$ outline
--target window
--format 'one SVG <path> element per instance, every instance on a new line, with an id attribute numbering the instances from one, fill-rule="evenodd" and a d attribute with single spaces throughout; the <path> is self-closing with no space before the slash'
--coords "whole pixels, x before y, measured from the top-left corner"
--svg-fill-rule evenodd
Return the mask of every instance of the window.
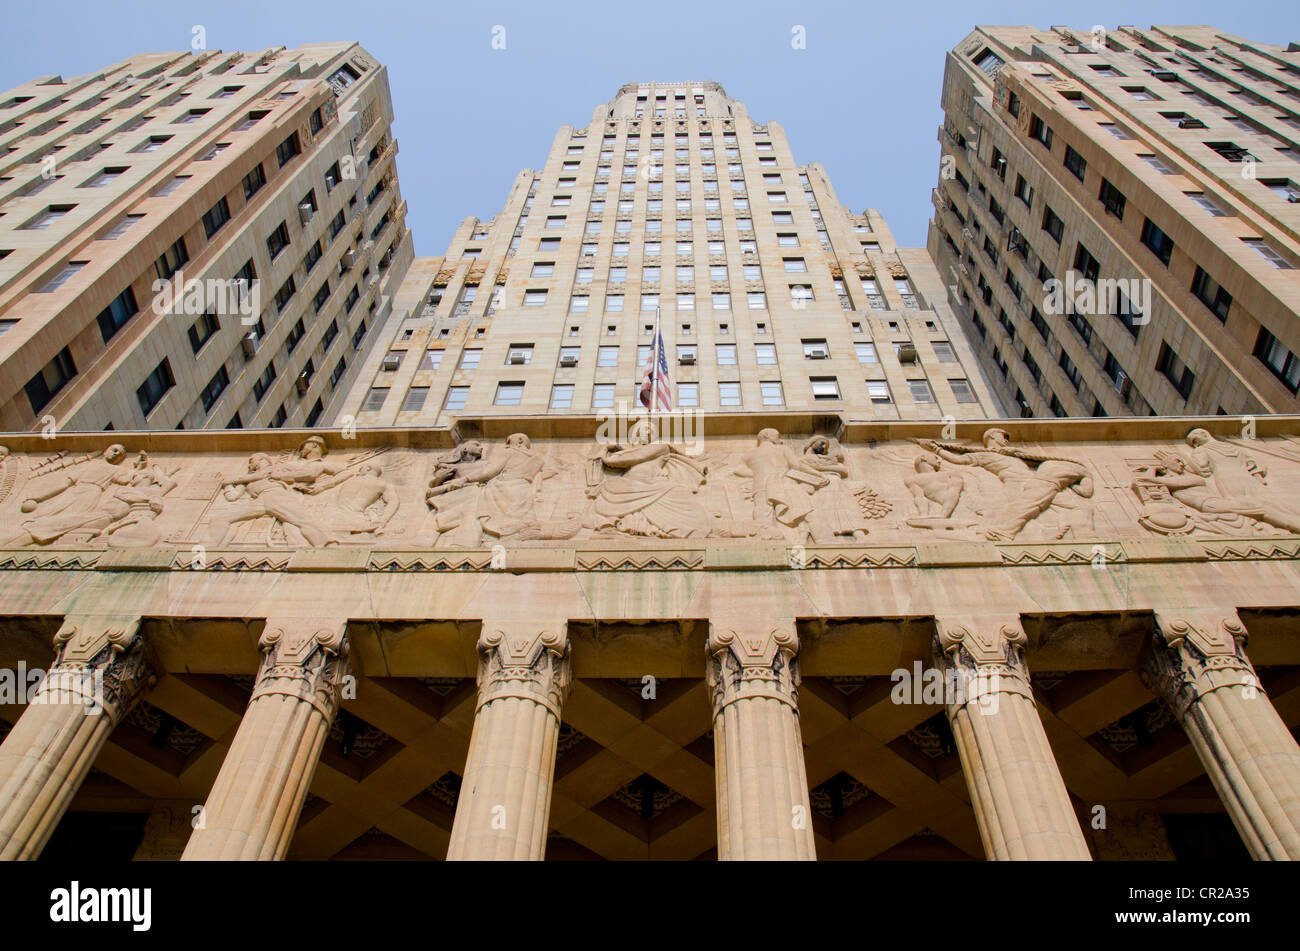
<path id="1" fill-rule="evenodd" d="M 609 408 L 614 406 L 614 396 L 615 384 L 610 384 L 597 384 L 593 387 L 592 404 L 592 409 L 601 408 Z"/>
<path id="2" fill-rule="evenodd" d="M 1170 175 L 1175 174 L 1175 170 L 1156 156 L 1152 154 L 1146 154 L 1137 156 L 1141 159 L 1149 166 L 1161 174 L 1166 175 Z"/>
<path id="3" fill-rule="evenodd" d="M 104 240 L 111 240 L 119 238 L 144 216 L 141 214 L 128 214 L 119 220 L 108 230 L 99 237 Z"/>
<path id="4" fill-rule="evenodd" d="M 493 405 L 504 406 L 516 406 L 520 405 L 524 388 L 524 382 L 498 382 Z"/>
<path id="5" fill-rule="evenodd" d="M 39 413 L 50 401 L 77 373 L 69 348 L 65 347 L 45 366 L 24 385 L 33 412 Z"/>
<path id="6" fill-rule="evenodd" d="M 1232 301 L 1232 296 L 1227 292 L 1202 268 L 1197 266 L 1191 288 L 1194 295 L 1211 310 L 1220 321 L 1226 322 Z"/>
<path id="7" fill-rule="evenodd" d="M 1095 282 L 1099 276 L 1099 262 L 1081 242 L 1077 245 L 1074 263 L 1074 268 L 1087 280 Z"/>
<path id="8" fill-rule="evenodd" d="M 1229 214 L 1220 207 L 1217 203 L 1204 193 L 1200 192 L 1187 192 L 1186 195 L 1201 208 L 1207 212 L 1212 216 L 1219 217 L 1225 217 Z"/>
<path id="9" fill-rule="evenodd" d="M 692 383 L 679 383 L 677 389 L 677 405 L 680 407 L 698 407 L 699 403 L 698 383 L 690 382 Z"/>
<path id="10" fill-rule="evenodd" d="M 1087 162 L 1076 150 L 1067 145 L 1065 152 L 1064 159 L 1064 165 L 1080 182 L 1084 182 Z"/>
<path id="11" fill-rule="evenodd" d="M 192 325 L 188 329 L 188 336 L 193 353 L 197 355 L 205 344 L 219 329 L 219 320 L 215 314 L 209 313 L 203 315 Z"/>
<path id="12" fill-rule="evenodd" d="M 953 363 L 957 362 L 955 354 L 952 345 L 949 341 L 933 341 L 932 345 L 935 355 L 939 362 L 944 363 Z"/>
<path id="13" fill-rule="evenodd" d="M 282 221 L 266 240 L 269 256 L 273 260 L 287 247 L 290 242 L 289 232 L 286 223 Z"/>
<path id="14" fill-rule="evenodd" d="M 472 370 L 478 368 L 482 351 L 476 348 L 470 348 L 463 351 L 459 367 L 459 369 L 466 370 Z"/>
<path id="15" fill-rule="evenodd" d="M 986 46 L 979 54 L 973 57 L 976 67 L 985 72 L 991 75 L 1000 67 L 1004 65 L 1005 61 Z"/>
<path id="16" fill-rule="evenodd" d="M 784 402 L 781 383 L 778 381 L 764 382 L 759 383 L 762 403 L 765 406 L 783 406 Z"/>
<path id="17" fill-rule="evenodd" d="M 1132 134 L 1122 126 L 1112 123 L 1101 123 L 1100 125 L 1113 137 L 1120 140 L 1130 140 L 1134 138 Z"/>
<path id="18" fill-rule="evenodd" d="M 186 183 L 191 176 L 182 175 L 175 176 L 156 189 L 152 194 L 153 197 L 159 197 L 171 195 Z"/>
<path id="19" fill-rule="evenodd" d="M 166 281 L 189 260 L 184 238 L 179 238 L 173 245 L 156 260 L 155 265 L 156 274 L 159 280 Z"/>
<path id="20" fill-rule="evenodd" d="M 467 399 L 469 390 L 469 386 L 452 386 L 448 390 L 446 399 L 444 405 L 444 409 L 448 411 L 456 411 L 464 409 Z"/>
<path id="21" fill-rule="evenodd" d="M 1240 163 L 1249 158 L 1254 158 L 1247 149 L 1232 142 L 1206 142 L 1205 145 L 1231 163 Z"/>
<path id="22" fill-rule="evenodd" d="M 291 275 L 280 288 L 275 295 L 275 301 L 278 313 L 283 311 L 296 292 L 296 283 Z"/>
<path id="23" fill-rule="evenodd" d="M 545 227 L 548 229 L 559 229 L 564 228 L 567 220 L 566 216 L 563 215 L 547 216 Z"/>
<path id="24" fill-rule="evenodd" d="M 88 262 L 84 261 L 74 261 L 67 264 L 38 289 L 35 293 L 51 293 L 57 290 L 80 271 Z"/>
<path id="25" fill-rule="evenodd" d="M 22 230 L 42 230 L 46 229 L 76 207 L 75 205 L 51 205 L 23 226 Z"/>
<path id="26" fill-rule="evenodd" d="M 200 392 L 200 399 L 205 412 L 210 412 L 215 404 L 229 384 L 229 375 L 223 364 Z"/>
<path id="27" fill-rule="evenodd" d="M 719 405 L 724 407 L 741 405 L 740 383 L 736 382 L 721 382 L 718 384 L 719 390 Z"/>
<path id="28" fill-rule="evenodd" d="M 1103 178 L 1099 193 L 1099 197 L 1107 212 L 1113 215 L 1122 221 L 1126 203 L 1126 197 L 1108 180 Z"/>
<path id="29" fill-rule="evenodd" d="M 607 295 L 605 301 L 605 312 L 622 312 L 624 309 L 624 295 L 617 294 Z"/>
<path id="30" fill-rule="evenodd" d="M 831 400 L 837 400 L 841 398 L 837 378 L 833 376 L 825 377 L 810 377 L 810 382 L 813 398 L 818 401 Z"/>
<path id="31" fill-rule="evenodd" d="M 1292 393 L 1300 392 L 1300 359 L 1281 344 L 1273 334 L 1265 328 L 1261 327 L 1254 350 L 1255 357 L 1262 361 Z"/>
<path id="32" fill-rule="evenodd" d="M 875 380 L 871 381 L 867 381 L 867 390 L 870 401 L 874 404 L 887 404 L 892 403 L 892 397 L 887 382 L 882 380 Z"/>
<path id="33" fill-rule="evenodd" d="M 1061 243 L 1063 232 L 1063 221 L 1048 205 L 1045 210 L 1042 227 L 1053 239 L 1058 245 Z"/>
<path id="34" fill-rule="evenodd" d="M 977 402 L 976 396 L 968 380 L 964 379 L 950 379 L 949 382 L 952 392 L 957 403 L 973 403 Z"/>
<path id="35" fill-rule="evenodd" d="M 1159 372 L 1164 375 L 1184 399 L 1188 398 L 1194 383 L 1194 374 L 1181 360 L 1174 352 L 1166 342 L 1162 342 L 1156 367 Z"/>
<path id="36" fill-rule="evenodd" d="M 206 238 L 212 238 L 216 233 L 230 218 L 230 212 L 228 206 L 227 199 L 223 197 L 202 217 Z"/>
<path id="37" fill-rule="evenodd" d="M 715 311 L 731 311 L 731 295 L 728 293 L 712 293 L 712 309 Z"/>
<path id="38" fill-rule="evenodd" d="M 736 346 L 733 344 L 718 344 L 716 347 L 716 357 L 718 365 L 736 365 L 737 361 L 736 352 Z"/>
<path id="39" fill-rule="evenodd" d="M 315 313 L 319 313 L 329 298 L 331 291 L 328 280 L 325 280 L 322 284 L 314 296 L 313 303 Z"/>
<path id="40" fill-rule="evenodd" d="M 1300 186 L 1288 179 L 1272 180 L 1260 179 L 1263 184 L 1277 195 L 1291 203 L 1300 203 Z"/>
<path id="41" fill-rule="evenodd" d="M 548 291 L 544 289 L 531 289 L 525 291 L 523 302 L 523 306 L 528 307 L 534 307 L 543 306 L 547 299 Z"/>
<path id="42" fill-rule="evenodd" d="M 86 182 L 80 187 L 94 188 L 103 187 L 113 182 L 128 171 L 129 167 L 106 167 Z"/>
<path id="43" fill-rule="evenodd" d="M 791 300 L 798 305 L 815 300 L 812 285 L 790 285 L 790 292 Z"/>
<path id="44" fill-rule="evenodd" d="M 557 384 L 552 387 L 550 403 L 550 408 L 555 409 L 568 409 L 572 407 L 573 396 L 575 388 L 573 384 Z"/>
<path id="45" fill-rule="evenodd" d="M 1280 269 L 1293 269 L 1293 265 L 1275 248 L 1262 238 L 1242 238 L 1245 243 L 1259 254 L 1275 268 Z"/>
<path id="46" fill-rule="evenodd" d="M 254 382 L 253 391 L 256 401 L 260 402 L 263 398 L 276 378 L 276 371 L 273 358 L 268 364 L 262 375 Z"/>
<path id="47" fill-rule="evenodd" d="M 152 136 L 145 140 L 130 151 L 134 153 L 145 153 L 154 151 L 162 147 L 172 136 Z"/>
<path id="48" fill-rule="evenodd" d="M 1135 99 L 1141 101 L 1160 101 L 1160 98 L 1145 88 L 1141 87 L 1122 87 Z"/>
<path id="49" fill-rule="evenodd" d="M 1039 142 L 1050 150 L 1052 146 L 1053 133 L 1051 128 L 1038 117 L 1039 116 L 1033 115 L 1030 121 L 1029 134 L 1031 138 Z"/>
<path id="50" fill-rule="evenodd" d="M 1141 241 L 1168 267 L 1174 246 L 1173 240 L 1158 227 L 1148 218 L 1145 222 L 1141 234 Z"/>
<path id="51" fill-rule="evenodd" d="M 142 383 L 137 389 L 137 398 L 143 415 L 147 418 L 170 389 L 176 384 L 167 358 L 164 358 Z"/>
<path id="52" fill-rule="evenodd" d="M 929 383 L 925 380 L 907 380 L 912 400 L 917 403 L 931 403 L 935 402 L 934 396 Z"/>
<path id="53" fill-rule="evenodd" d="M 277 146 L 276 153 L 277 159 L 280 167 L 283 167 L 296 156 L 300 153 L 299 137 L 297 132 L 293 132 Z"/>

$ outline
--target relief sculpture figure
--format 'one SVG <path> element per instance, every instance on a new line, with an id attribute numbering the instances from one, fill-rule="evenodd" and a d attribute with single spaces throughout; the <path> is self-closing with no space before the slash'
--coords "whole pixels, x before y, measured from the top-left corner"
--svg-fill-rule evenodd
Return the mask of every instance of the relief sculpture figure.
<path id="1" fill-rule="evenodd" d="M 695 495 L 708 474 L 703 464 L 669 443 L 652 441 L 645 421 L 628 429 L 628 446 L 603 445 L 598 455 L 589 460 L 587 474 L 587 495 L 595 500 L 586 526 L 601 532 L 617 531 L 639 536 L 666 538 L 686 538 L 705 537 L 714 533 L 714 519 Z"/>
<path id="2" fill-rule="evenodd" d="M 1056 504 L 1070 511 L 1072 518 L 1065 519 L 1054 537 L 1063 537 L 1078 528 L 1087 529 L 1091 518 L 1090 510 L 1082 507 L 1076 499 L 1091 499 L 1094 489 L 1092 475 L 1082 464 L 1071 460 L 1038 455 L 1012 448 L 1008 434 L 1004 430 L 993 428 L 983 434 L 983 450 L 963 445 L 946 445 L 931 441 L 921 443 L 945 461 L 958 465 L 979 467 L 995 475 L 1003 485 L 1002 495 L 984 507 L 978 531 L 989 541 L 1011 541 L 1033 520 Z M 1062 497 L 1068 491 L 1074 498 Z"/>

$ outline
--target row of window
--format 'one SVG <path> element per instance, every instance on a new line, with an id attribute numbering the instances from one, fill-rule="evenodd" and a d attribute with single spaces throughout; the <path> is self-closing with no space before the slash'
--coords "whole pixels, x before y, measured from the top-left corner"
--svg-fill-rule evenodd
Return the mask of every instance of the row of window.
<path id="1" fill-rule="evenodd" d="M 837 376 L 809 377 L 813 399 L 820 401 L 841 400 L 841 393 Z M 521 381 L 504 381 L 497 384 L 493 406 L 520 406 L 525 384 Z M 549 407 L 555 409 L 572 409 L 576 388 L 574 384 L 553 384 Z M 722 382 L 718 385 L 718 404 L 723 407 L 742 407 L 741 386 L 740 382 Z M 681 407 L 699 407 L 700 383 L 681 382 L 676 385 L 676 406 Z M 762 406 L 785 406 L 781 381 L 759 381 Z M 614 408 L 615 384 L 594 384 L 590 409 Z M 927 380 L 906 380 L 910 396 L 915 403 L 936 403 L 934 392 Z M 872 404 L 889 404 L 894 400 L 887 380 L 870 380 L 865 382 Z M 470 386 L 453 386 L 448 389 L 443 409 L 452 412 L 464 409 L 468 399 Z M 427 399 L 429 387 L 411 387 L 402 402 L 400 412 L 421 411 Z M 957 403 L 975 403 L 977 399 L 968 379 L 948 379 L 948 384 Z M 372 387 L 367 394 L 361 411 L 374 412 L 381 410 L 392 390 L 387 387 Z"/>

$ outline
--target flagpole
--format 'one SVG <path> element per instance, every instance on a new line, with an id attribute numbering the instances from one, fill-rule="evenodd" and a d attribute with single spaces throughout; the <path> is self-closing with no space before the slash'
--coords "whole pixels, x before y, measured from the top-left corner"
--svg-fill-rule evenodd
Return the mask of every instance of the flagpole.
<path id="1" fill-rule="evenodd" d="M 656 309 L 655 330 L 652 345 L 653 374 L 652 381 L 652 397 L 650 411 L 654 414 L 658 401 L 659 373 L 662 341 L 660 334 L 660 309 L 657 305 Z"/>

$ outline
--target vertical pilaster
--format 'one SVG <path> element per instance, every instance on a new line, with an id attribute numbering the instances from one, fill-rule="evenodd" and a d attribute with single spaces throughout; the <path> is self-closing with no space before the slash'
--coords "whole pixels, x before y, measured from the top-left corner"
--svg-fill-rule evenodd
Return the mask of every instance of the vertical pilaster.
<path id="1" fill-rule="evenodd" d="M 142 693 L 156 681 L 156 665 L 141 634 L 139 617 L 78 615 L 68 617 L 55 636 L 56 660 L 30 703 L 0 747 L 0 860 L 28 860 L 37 858 L 115 727 Z"/>
<path id="2" fill-rule="evenodd" d="M 798 639 L 793 619 L 779 619 L 770 623 L 711 623 L 708 644 L 708 682 L 712 697 L 718 820 L 718 856 L 720 860 L 815 860 L 815 851 L 808 786 L 798 715 Z"/>
<path id="3" fill-rule="evenodd" d="M 982 615 L 936 618 L 935 661 L 945 673 L 947 711 L 986 853 L 992 860 L 1087 860 L 1091 857 L 1038 714 L 1023 653 L 1026 637 L 1017 615 Z"/>
<path id="4" fill-rule="evenodd" d="M 1244 651 L 1248 631 L 1235 612 L 1209 609 L 1174 609 L 1156 612 L 1154 638 L 1143 670 L 1148 683 L 1170 704 L 1249 850 L 1256 859 L 1300 859 L 1300 748 L 1260 686 L 1257 674 Z"/>
<path id="5" fill-rule="evenodd" d="M 478 643 L 478 699 L 472 735 L 449 846 L 447 860 L 541 860 L 544 856 L 562 705 L 572 683 L 566 622 L 511 621 L 485 622 Z"/>
<path id="6" fill-rule="evenodd" d="M 268 619 L 259 643 L 264 656 L 251 699 L 198 822 L 182 855 L 182 860 L 278 860 L 285 857 L 327 735 L 337 712 L 344 677 L 349 675 L 346 621 L 335 618 Z"/>

